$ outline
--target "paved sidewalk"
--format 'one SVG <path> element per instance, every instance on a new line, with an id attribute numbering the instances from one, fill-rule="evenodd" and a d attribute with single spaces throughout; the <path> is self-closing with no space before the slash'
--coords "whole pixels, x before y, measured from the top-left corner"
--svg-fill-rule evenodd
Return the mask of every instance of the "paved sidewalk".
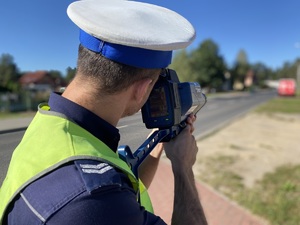
<path id="1" fill-rule="evenodd" d="M 33 118 L 34 117 L 23 117 L 21 118 L 15 118 L 1 119 L 0 122 L 0 134 L 3 133 L 12 132 L 20 130 L 25 130 Z"/>
<path id="2" fill-rule="evenodd" d="M 217 192 L 207 185 L 198 181 L 196 182 L 198 191 L 209 225 L 268 225 L 265 221 L 253 215 L 244 209 Z M 154 206 L 155 213 L 165 220 L 169 225 L 171 222 L 171 217 L 173 206 L 173 198 L 174 180 L 170 165 L 166 160 L 162 160 L 158 168 L 157 174 L 149 190 L 150 195 Z M 25 117 L 23 118 L 4 119 L 0 120 L 0 133 L 11 132 L 19 130 L 25 130 L 32 119 L 32 117 Z"/>

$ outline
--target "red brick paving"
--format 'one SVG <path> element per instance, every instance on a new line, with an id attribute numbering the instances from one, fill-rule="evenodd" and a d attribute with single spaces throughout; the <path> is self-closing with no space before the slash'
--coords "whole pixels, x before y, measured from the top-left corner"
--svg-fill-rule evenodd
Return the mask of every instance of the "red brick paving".
<path id="1" fill-rule="evenodd" d="M 201 200 L 207 219 L 209 225 L 267 225 L 268 223 L 261 219 L 255 216 L 235 203 L 231 201 L 205 184 L 197 181 L 196 185 L 198 190 L 199 196 Z M 167 162 L 162 161 L 159 165 L 156 177 L 154 179 L 152 184 L 149 189 L 149 191 L 156 215 L 160 216 L 166 222 L 171 225 L 171 220 L 173 204 L 173 192 L 174 188 L 173 181 L 174 181 L 172 172 L 171 167 Z"/>

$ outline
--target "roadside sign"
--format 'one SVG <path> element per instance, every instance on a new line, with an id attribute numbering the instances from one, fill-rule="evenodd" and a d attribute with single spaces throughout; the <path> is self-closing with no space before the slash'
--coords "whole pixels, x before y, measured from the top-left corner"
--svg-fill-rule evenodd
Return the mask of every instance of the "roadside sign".
<path id="1" fill-rule="evenodd" d="M 296 88 L 296 83 L 295 79 L 287 78 L 289 79 L 280 79 L 279 81 L 279 85 L 277 91 L 279 95 L 286 96 L 294 96 L 296 95 L 296 91 L 297 87 Z"/>

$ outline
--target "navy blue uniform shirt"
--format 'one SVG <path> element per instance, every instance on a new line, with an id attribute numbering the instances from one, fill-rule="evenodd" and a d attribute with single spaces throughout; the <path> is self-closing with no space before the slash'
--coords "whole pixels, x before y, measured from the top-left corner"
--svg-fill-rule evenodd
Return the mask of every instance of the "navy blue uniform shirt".
<path id="1" fill-rule="evenodd" d="M 153 214 L 146 211 L 136 200 L 136 195 L 127 176 L 117 169 L 104 162 L 89 160 L 77 160 L 63 166 L 32 183 L 23 190 L 9 206 L 8 215 L 4 222 L 10 225 L 19 225 L 26 224 L 35 225 L 39 224 L 56 225 L 65 225 L 69 224 L 76 225 L 137 225 L 166 225 L 161 219 Z M 76 123 L 88 131 L 116 152 L 120 138 L 119 130 L 88 110 L 56 93 L 52 93 L 49 100 L 50 110 L 64 114 L 70 120 Z"/>

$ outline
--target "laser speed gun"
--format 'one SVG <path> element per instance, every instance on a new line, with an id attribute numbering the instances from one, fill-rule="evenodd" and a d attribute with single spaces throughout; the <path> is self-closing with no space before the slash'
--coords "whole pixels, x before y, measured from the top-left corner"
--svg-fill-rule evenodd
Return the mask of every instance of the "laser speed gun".
<path id="1" fill-rule="evenodd" d="M 142 114 L 143 122 L 147 128 L 158 128 L 133 154 L 127 145 L 119 147 L 118 151 L 121 158 L 126 161 L 131 168 L 134 174 L 138 177 L 138 168 L 144 160 L 159 142 L 167 142 L 176 137 L 186 126 L 186 120 L 189 115 L 192 114 L 196 115 L 200 109 L 204 106 L 207 100 L 205 94 L 203 94 L 200 84 L 193 82 L 180 82 L 175 71 L 170 69 L 165 69 L 154 86 L 152 91 L 146 103 L 142 108 Z"/>
<path id="2" fill-rule="evenodd" d="M 142 108 L 142 113 L 143 121 L 147 128 L 169 129 L 173 126 L 177 126 L 184 122 L 188 115 L 192 114 L 196 114 L 203 106 L 206 102 L 206 96 L 202 92 L 201 88 L 199 84 L 194 82 L 186 82 L 180 83 L 177 75 L 175 71 L 170 69 L 166 69 L 164 73 L 160 75 L 160 76 L 153 89 L 150 95 L 148 100 Z"/>

